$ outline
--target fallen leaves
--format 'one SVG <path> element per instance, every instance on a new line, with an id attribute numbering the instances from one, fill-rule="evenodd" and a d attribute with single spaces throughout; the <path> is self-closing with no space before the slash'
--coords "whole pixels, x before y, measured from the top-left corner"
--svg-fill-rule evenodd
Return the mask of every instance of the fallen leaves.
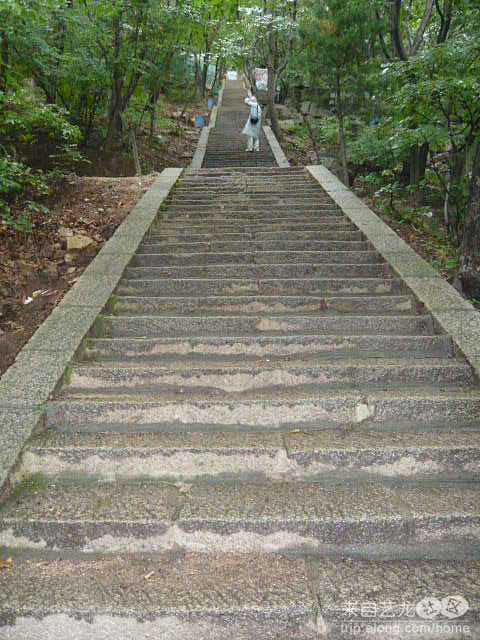
<path id="1" fill-rule="evenodd" d="M 11 557 L 6 560 L 0 560 L 0 570 L 8 570 L 12 568 L 13 564 L 13 560 Z"/>
<path id="2" fill-rule="evenodd" d="M 21 348 L 68 290 L 77 280 L 103 243 L 108 240 L 132 208 L 154 181 L 156 176 L 146 176 L 141 178 L 72 178 L 65 182 L 63 190 L 56 189 L 57 201 L 49 203 L 50 212 L 48 216 L 38 214 L 32 217 L 33 231 L 29 234 L 14 233 L 10 228 L 0 228 L 0 244 L 2 248 L 0 256 L 0 375 L 8 368 Z M 79 237 L 81 247 L 67 251 L 67 243 L 74 244 Z"/>

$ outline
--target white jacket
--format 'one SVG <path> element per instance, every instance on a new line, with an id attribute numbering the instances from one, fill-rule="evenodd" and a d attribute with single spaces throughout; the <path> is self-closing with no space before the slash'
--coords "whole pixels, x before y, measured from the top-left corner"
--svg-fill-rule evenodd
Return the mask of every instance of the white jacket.
<path id="1" fill-rule="evenodd" d="M 256 99 L 251 99 L 248 97 L 245 98 L 245 102 L 250 108 L 249 117 L 245 126 L 242 132 L 242 134 L 250 137 L 259 138 L 261 132 L 262 110 Z M 251 123 L 251 117 L 258 117 L 258 121 L 255 125 Z"/>

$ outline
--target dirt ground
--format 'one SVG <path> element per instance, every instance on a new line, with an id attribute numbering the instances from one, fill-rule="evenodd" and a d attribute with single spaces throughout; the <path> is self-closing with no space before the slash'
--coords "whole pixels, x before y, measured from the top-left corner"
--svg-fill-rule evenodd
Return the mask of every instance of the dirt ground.
<path id="1" fill-rule="evenodd" d="M 35 221 L 35 232 L 28 234 L 13 234 L 0 224 L 0 375 L 11 365 L 20 350 L 80 276 L 91 261 L 145 192 L 154 183 L 155 175 L 143 177 L 118 178 L 76 177 L 69 178 L 54 196 L 50 214 Z M 85 236 L 94 241 L 90 247 L 74 252 L 67 252 L 67 235 Z"/>

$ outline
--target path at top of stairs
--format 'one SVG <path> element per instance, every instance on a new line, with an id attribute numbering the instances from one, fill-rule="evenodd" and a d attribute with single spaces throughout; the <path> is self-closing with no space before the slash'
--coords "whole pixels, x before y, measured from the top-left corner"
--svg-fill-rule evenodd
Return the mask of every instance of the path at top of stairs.
<path id="1" fill-rule="evenodd" d="M 471 632 L 419 632 L 413 637 L 480 637 L 480 429 L 480 388 L 467 361 L 362 234 L 303 168 L 227 167 L 186 171 L 138 251 L 46 412 L 46 430 L 29 442 L 23 457 L 23 474 L 37 474 L 13 491 L 0 508 L 0 546 L 4 557 L 13 557 L 12 569 L 0 571 L 0 639 L 8 640 L 78 639 L 263 640 L 410 637 L 408 626 L 428 623 L 468 625 Z M 415 604 L 432 597 L 443 602 L 443 612 L 426 621 Z M 471 607 L 460 619 L 452 617 L 448 596 L 463 596 Z M 397 623 L 404 636 L 366 629 L 373 624 Z M 379 614 L 388 602 L 388 620 Z"/>
<path id="2" fill-rule="evenodd" d="M 216 126 L 210 130 L 208 144 L 203 166 L 207 168 L 224 167 L 273 167 L 277 165 L 269 144 L 262 129 L 260 140 L 260 152 L 246 152 L 248 138 L 241 133 L 249 116 L 250 109 L 244 102 L 247 93 L 242 81 L 227 81 L 223 94 L 223 99 L 218 111 Z M 262 117 L 265 118 L 265 109 Z"/>

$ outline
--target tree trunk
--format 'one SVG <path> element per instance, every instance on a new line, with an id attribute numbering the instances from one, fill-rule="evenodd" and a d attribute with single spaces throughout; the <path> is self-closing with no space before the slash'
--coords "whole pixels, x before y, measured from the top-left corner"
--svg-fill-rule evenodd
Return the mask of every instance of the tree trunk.
<path id="1" fill-rule="evenodd" d="M 113 143 L 118 133 L 122 131 L 122 123 L 121 116 L 122 110 L 120 106 L 119 102 L 115 102 L 109 110 L 109 115 L 107 133 L 104 148 L 106 153 L 110 152 L 113 146 Z"/>
<path id="2" fill-rule="evenodd" d="M 275 43 L 275 37 L 273 31 L 273 25 L 272 20 L 270 20 L 268 32 L 268 88 L 267 99 L 268 111 L 273 132 L 279 141 L 281 138 L 281 133 L 275 104 L 276 86 L 275 59 L 276 48 Z"/>
<path id="3" fill-rule="evenodd" d="M 409 159 L 409 185 L 418 185 L 424 178 L 427 164 L 429 149 L 429 143 L 426 142 L 421 145 L 416 145 L 410 148 Z"/>
<path id="4" fill-rule="evenodd" d="M 437 43 L 440 44 L 446 41 L 450 28 L 451 24 L 453 4 L 453 0 L 444 0 L 443 11 L 440 7 L 439 0 L 435 0 L 438 12 L 440 16 L 441 20 L 441 24 L 439 32 L 437 39 Z"/>
<path id="5" fill-rule="evenodd" d="M 210 44 L 208 36 L 206 36 L 205 41 L 205 50 L 203 70 L 202 77 L 201 92 L 202 98 L 205 98 L 206 93 L 206 89 L 208 74 L 208 70 L 210 62 Z"/>
<path id="6" fill-rule="evenodd" d="M 7 87 L 8 75 L 7 75 L 9 63 L 9 42 L 8 42 L 6 30 L 0 32 L 0 91 L 6 92 Z M 7 16 L 2 16 L 5 18 Z"/>
<path id="7" fill-rule="evenodd" d="M 464 292 L 471 297 L 480 299 L 480 143 L 478 143 L 475 157 L 470 186 L 469 205 L 466 213 L 464 235 L 460 253 L 460 261 L 459 276 Z"/>
<path id="8" fill-rule="evenodd" d="M 139 157 L 137 144 L 135 132 L 133 129 L 130 129 L 129 134 L 130 142 L 133 156 L 134 160 L 136 175 L 141 176 L 142 174 L 140 161 Z"/>
<path id="9" fill-rule="evenodd" d="M 339 138 L 341 158 L 343 173 L 343 182 L 348 188 L 349 184 L 349 179 L 347 159 L 345 140 L 344 131 L 343 110 L 341 96 L 341 89 L 340 74 L 337 69 L 336 78 L 336 106 L 339 129 Z"/>

